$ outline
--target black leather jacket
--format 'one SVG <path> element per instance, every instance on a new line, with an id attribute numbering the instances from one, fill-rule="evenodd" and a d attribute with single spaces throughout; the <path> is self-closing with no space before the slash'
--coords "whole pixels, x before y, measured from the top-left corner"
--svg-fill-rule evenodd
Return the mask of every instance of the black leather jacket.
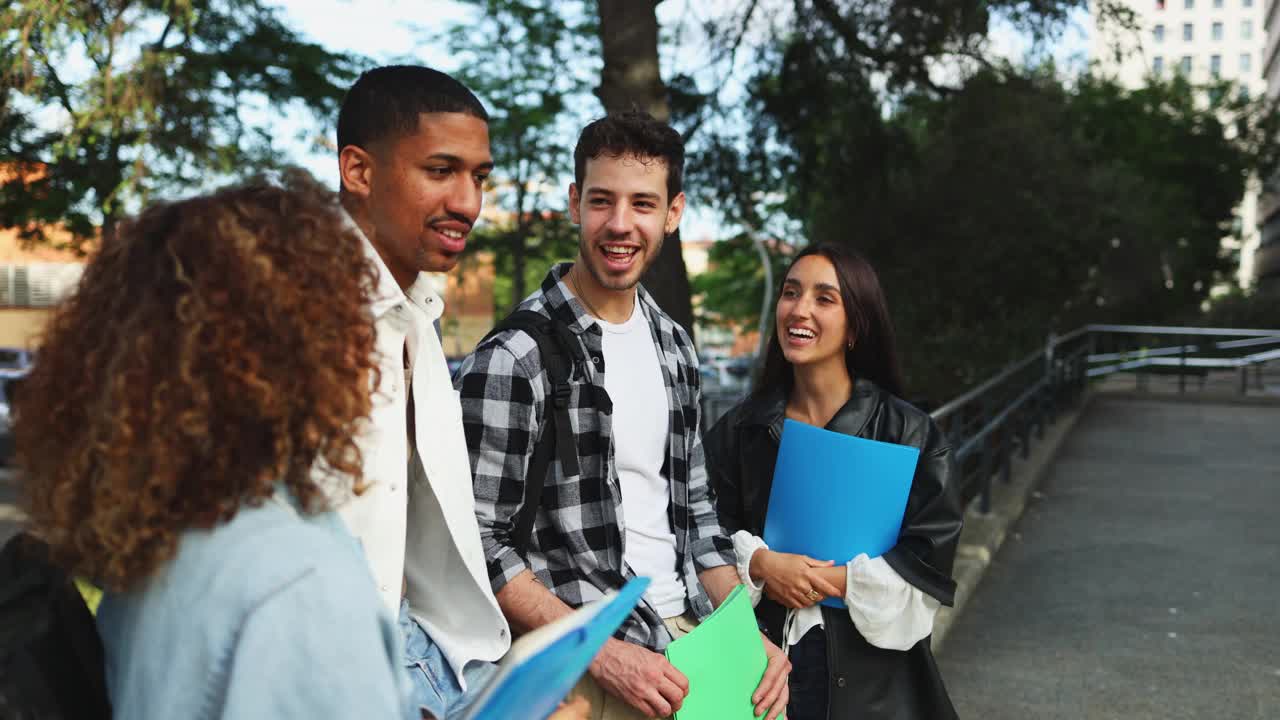
<path id="1" fill-rule="evenodd" d="M 865 380 L 856 380 L 850 399 L 835 415 L 825 428 L 850 435 L 919 447 L 921 452 L 897 545 L 883 556 L 889 565 L 908 582 L 947 605 L 952 605 L 956 585 L 950 576 L 963 517 L 950 444 L 927 414 Z M 822 607 L 828 650 L 830 718 L 947 720 L 956 717 L 930 649 L 929 637 L 904 652 L 873 647 L 861 636 L 845 610 Z M 762 397 L 750 397 L 728 412 L 705 436 L 706 461 L 722 524 L 730 534 L 742 529 L 762 537 L 787 398 L 783 389 Z M 777 644 L 781 645 L 786 609 L 765 596 L 756 609 L 763 630 Z"/>

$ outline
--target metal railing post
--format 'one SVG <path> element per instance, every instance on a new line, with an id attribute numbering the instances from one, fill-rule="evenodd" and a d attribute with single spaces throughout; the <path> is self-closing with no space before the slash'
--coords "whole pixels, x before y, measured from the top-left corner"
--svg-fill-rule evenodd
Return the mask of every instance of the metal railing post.
<path id="1" fill-rule="evenodd" d="M 1045 374 L 1047 389 L 1046 399 L 1048 401 L 1045 418 L 1048 423 L 1056 422 L 1059 389 L 1058 384 L 1058 365 L 1056 357 L 1056 334 L 1052 330 L 1047 334 L 1045 354 Z"/>
<path id="2" fill-rule="evenodd" d="M 1185 376 L 1187 360 L 1187 346 L 1184 342 L 1181 346 L 1179 372 L 1179 394 L 1185 394 L 1185 384 L 1186 376 Z"/>
<path id="3" fill-rule="evenodd" d="M 1005 485 L 1011 482 L 1012 453 L 1010 435 L 1007 421 L 1001 428 L 1001 480 Z"/>
<path id="4" fill-rule="evenodd" d="M 1047 409 L 1051 392 L 1051 388 L 1047 378 L 1039 391 L 1035 393 L 1035 396 L 1031 402 L 1034 412 L 1035 433 L 1038 440 L 1043 440 L 1047 421 Z"/>
<path id="5" fill-rule="evenodd" d="M 989 441 L 985 438 L 982 445 L 979 467 L 979 471 L 982 485 L 981 498 L 981 510 L 983 514 L 990 514 L 992 504 L 991 493 L 991 469 L 990 464 Z"/>
<path id="6" fill-rule="evenodd" d="M 993 443 L 993 433 L 988 433 L 982 439 L 982 452 L 980 464 L 980 471 L 982 475 L 983 497 L 983 513 L 989 513 L 991 509 L 991 494 L 992 476 L 994 472 Z M 989 393 L 982 397 L 979 430 L 986 429 L 991 422 L 995 414 L 993 394 Z"/>
<path id="7" fill-rule="evenodd" d="M 1024 460 L 1029 458 L 1029 449 L 1031 437 L 1031 429 L 1034 419 L 1034 402 L 1027 404 L 1031 407 L 1024 407 L 1018 411 L 1018 420 L 1021 449 L 1021 455 Z"/>

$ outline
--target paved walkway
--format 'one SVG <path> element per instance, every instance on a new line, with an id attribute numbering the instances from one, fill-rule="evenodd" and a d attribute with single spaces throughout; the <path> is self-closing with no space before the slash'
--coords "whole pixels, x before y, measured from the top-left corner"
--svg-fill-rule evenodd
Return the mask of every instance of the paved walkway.
<path id="1" fill-rule="evenodd" d="M 1160 719 L 1269 720 L 1280 718 L 1280 405 L 1254 407 L 1115 399 L 1097 396 L 1064 446 L 1060 457 L 952 631 L 939 661 L 961 717 L 994 720 Z"/>
<path id="2" fill-rule="evenodd" d="M 22 516 L 16 505 L 18 490 L 13 472 L 6 468 L 0 468 L 0 546 L 18 531 Z"/>

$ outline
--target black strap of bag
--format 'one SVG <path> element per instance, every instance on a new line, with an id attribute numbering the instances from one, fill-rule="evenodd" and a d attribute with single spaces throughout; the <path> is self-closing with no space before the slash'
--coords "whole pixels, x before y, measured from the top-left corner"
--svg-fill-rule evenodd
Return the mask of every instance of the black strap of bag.
<path id="1" fill-rule="evenodd" d="M 9 540 L 0 551 L 0 717 L 18 720 L 110 720 L 112 713 L 105 678 L 104 652 L 93 616 L 69 576 L 50 561 L 46 544 L 22 532 Z"/>
<path id="2" fill-rule="evenodd" d="M 526 333 L 536 342 L 548 381 L 547 412 L 542 420 L 542 429 L 526 471 L 523 503 L 513 523 L 511 542 L 514 548 L 523 553 L 528 548 L 542 492 L 553 458 L 558 457 L 566 477 L 579 475 L 578 453 L 569 413 L 570 381 L 576 369 L 580 374 L 585 357 L 578 340 L 567 326 L 534 311 L 524 310 L 514 312 L 496 325 L 481 343 L 501 332 L 519 330 Z"/>

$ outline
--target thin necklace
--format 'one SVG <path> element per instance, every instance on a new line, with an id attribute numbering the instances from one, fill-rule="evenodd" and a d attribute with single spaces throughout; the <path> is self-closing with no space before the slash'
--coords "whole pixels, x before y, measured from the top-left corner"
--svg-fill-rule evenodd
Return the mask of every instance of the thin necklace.
<path id="1" fill-rule="evenodd" d="M 598 319 L 604 320 L 601 314 L 595 308 L 581 291 L 576 280 L 576 275 L 571 272 L 569 282 L 572 287 L 573 291 L 578 298 L 585 305 L 592 315 Z"/>

